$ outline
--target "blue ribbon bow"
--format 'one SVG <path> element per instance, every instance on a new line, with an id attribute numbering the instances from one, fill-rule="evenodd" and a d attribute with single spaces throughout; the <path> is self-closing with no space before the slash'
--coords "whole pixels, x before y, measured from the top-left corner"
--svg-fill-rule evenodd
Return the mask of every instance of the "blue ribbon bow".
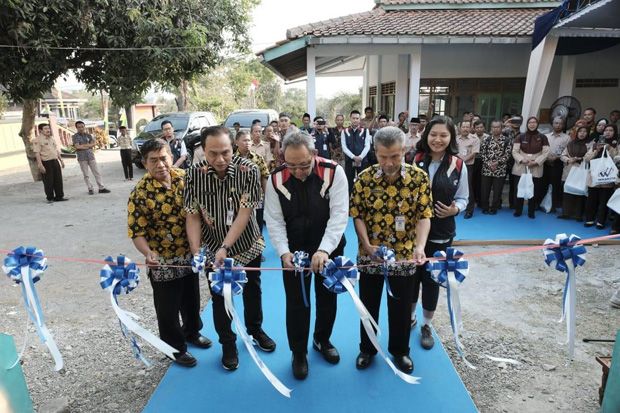
<path id="1" fill-rule="evenodd" d="M 463 252 L 449 246 L 444 254 L 443 250 L 434 252 L 434 257 L 439 258 L 445 257 L 445 259 L 427 262 L 426 267 L 431 274 L 432 279 L 444 288 L 448 288 L 448 273 L 450 272 L 454 273 L 456 279 L 460 284 L 465 280 L 468 269 L 468 261 L 462 259 Z"/>
<path id="2" fill-rule="evenodd" d="M 305 307 L 309 308 L 309 301 L 305 285 L 305 278 L 309 273 L 304 269 L 309 267 L 310 263 L 309 254 L 303 251 L 297 251 L 293 254 L 293 258 L 292 262 L 295 267 L 295 273 L 299 276 L 301 287 L 301 292 L 303 299 Z"/>
<path id="3" fill-rule="evenodd" d="M 18 284 L 22 282 L 22 276 L 21 271 L 22 267 L 29 267 L 32 277 L 33 284 L 40 280 L 40 276 L 47 268 L 47 261 L 44 256 L 43 251 L 32 246 L 26 247 L 20 246 L 8 254 L 4 259 L 3 269 L 7 276 L 9 277 Z"/>
<path id="4" fill-rule="evenodd" d="M 238 295 L 242 293 L 243 289 L 243 284 L 247 282 L 247 276 L 245 271 L 233 267 L 234 261 L 232 258 L 225 258 L 223 266 L 210 273 L 209 278 L 211 282 L 211 288 L 213 292 L 219 295 L 223 295 L 224 284 L 230 284 L 232 293 L 234 295 Z"/>
<path id="5" fill-rule="evenodd" d="M 128 294 L 138 286 L 140 280 L 139 269 L 130 259 L 122 255 L 117 257 L 116 264 L 114 260 L 110 255 L 105 259 L 106 265 L 100 270 L 100 284 L 103 290 L 111 288 L 115 280 L 119 281 L 114 287 L 113 294 L 115 297 L 121 294 Z"/>
<path id="6" fill-rule="evenodd" d="M 206 267 L 206 252 L 205 248 L 201 248 L 198 253 L 193 256 L 192 263 L 192 268 L 193 272 L 200 274 L 204 272 Z"/>
<path id="7" fill-rule="evenodd" d="M 383 270 L 384 282 L 386 287 L 386 291 L 388 295 L 394 298 L 389 282 L 388 276 L 389 270 L 389 266 L 394 264 L 396 260 L 395 253 L 393 249 L 389 249 L 384 245 L 380 245 L 376 251 L 375 256 L 383 260 L 382 268 Z"/>
<path id="8" fill-rule="evenodd" d="M 321 274 L 325 279 L 323 280 L 323 284 L 331 293 L 339 294 L 347 291 L 345 286 L 342 283 L 343 279 L 347 278 L 354 285 L 358 278 L 358 274 L 357 267 L 353 264 L 351 260 L 344 256 L 340 256 L 330 261 L 325 265 L 323 272 Z"/>
<path id="9" fill-rule="evenodd" d="M 567 260 L 571 260 L 574 267 L 583 266 L 586 261 L 584 255 L 587 253 L 586 248 L 582 245 L 577 245 L 577 242 L 582 239 L 574 234 L 569 237 L 565 234 L 557 234 L 555 240 L 547 239 L 544 244 L 544 246 L 548 246 L 543 251 L 545 262 L 550 268 L 555 261 L 555 269 L 559 271 L 568 273 Z"/>

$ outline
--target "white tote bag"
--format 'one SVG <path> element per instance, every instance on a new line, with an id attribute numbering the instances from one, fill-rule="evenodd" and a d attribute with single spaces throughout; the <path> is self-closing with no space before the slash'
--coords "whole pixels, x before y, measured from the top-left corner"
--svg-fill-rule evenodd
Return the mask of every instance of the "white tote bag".
<path id="1" fill-rule="evenodd" d="M 549 185 L 548 190 L 545 196 L 541 202 L 540 207 L 543 208 L 546 213 L 550 212 L 553 206 L 552 193 L 553 188 L 552 185 Z"/>
<path id="2" fill-rule="evenodd" d="M 534 189 L 533 178 L 531 173 L 528 167 L 526 167 L 525 173 L 522 174 L 519 180 L 518 187 L 517 196 L 518 198 L 529 199 L 533 198 L 534 194 Z"/>
<path id="3" fill-rule="evenodd" d="M 571 168 L 565 182 L 564 187 L 564 192 L 570 194 L 582 196 L 586 196 L 588 192 L 588 188 L 587 183 L 589 171 L 587 166 L 587 162 L 581 162 L 580 166 Z"/>
<path id="4" fill-rule="evenodd" d="M 590 161 L 590 172 L 592 180 L 592 186 L 596 186 L 615 183 L 618 174 L 618 170 L 613 160 L 609 155 L 607 151 L 607 147 L 605 146 L 601 157 Z"/>
<path id="5" fill-rule="evenodd" d="M 618 214 L 620 214 L 620 188 L 617 188 L 614 193 L 607 203 L 607 207 L 611 209 L 617 213 Z M 616 215 L 616 219 L 620 219 L 620 217 Z"/>

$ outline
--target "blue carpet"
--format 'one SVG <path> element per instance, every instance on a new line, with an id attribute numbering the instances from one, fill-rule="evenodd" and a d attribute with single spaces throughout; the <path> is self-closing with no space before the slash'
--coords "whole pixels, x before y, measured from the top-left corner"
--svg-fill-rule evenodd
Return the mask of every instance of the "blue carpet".
<path id="1" fill-rule="evenodd" d="M 359 319 L 349 296 L 343 293 L 338 299 L 338 312 L 332 340 L 342 356 L 340 364 L 333 366 L 324 361 L 320 355 L 309 346 L 309 377 L 304 381 L 297 381 L 291 373 L 291 356 L 286 338 L 284 291 L 280 272 L 263 272 L 263 285 L 264 329 L 277 342 L 278 348 L 274 353 L 268 354 L 259 351 L 259 355 L 277 377 L 293 391 L 290 399 L 281 396 L 267 381 L 254 364 L 242 343 L 238 340 L 240 366 L 236 372 L 227 372 L 220 366 L 221 348 L 217 343 L 209 350 L 190 349 L 199 362 L 195 368 L 187 369 L 172 365 L 155 391 L 145 409 L 146 413 L 183 411 L 188 412 L 223 411 L 227 413 L 240 412 L 292 412 L 296 410 L 306 412 L 391 412 L 398 411 L 457 412 L 461 413 L 478 412 L 439 339 L 435 336 L 436 346 L 429 352 L 419 347 L 419 327 L 411 335 L 411 355 L 415 364 L 414 376 L 421 377 L 421 384 L 411 386 L 399 379 L 382 360 L 378 359 L 365 371 L 355 370 L 355 359 L 358 353 L 359 333 Z M 216 341 L 217 336 L 213 328 L 212 311 L 210 304 L 203 314 L 205 327 L 202 333 Z M 385 295 L 380 320 L 382 348 L 387 351 L 387 321 Z M 345 252 L 348 257 L 355 257 L 357 241 L 350 224 L 347 233 L 348 244 Z M 270 246 L 264 253 L 267 259 L 263 267 L 277 267 L 280 261 Z M 239 314 L 243 314 L 241 297 L 234 297 Z M 451 397 L 446 397 L 447 388 Z"/>
<path id="2" fill-rule="evenodd" d="M 474 215 L 471 219 L 465 220 L 462 213 L 457 219 L 457 241 L 504 240 L 538 240 L 550 238 L 554 239 L 556 234 L 562 233 L 577 235 L 583 239 L 609 235 L 609 224 L 605 230 L 599 230 L 594 227 L 584 228 L 583 223 L 573 220 L 558 220 L 556 214 L 547 214 L 537 211 L 535 220 L 528 218 L 526 209 L 522 217 L 513 217 L 513 210 L 507 209 L 500 210 L 497 215 L 483 215 L 481 208 L 476 208 Z"/>

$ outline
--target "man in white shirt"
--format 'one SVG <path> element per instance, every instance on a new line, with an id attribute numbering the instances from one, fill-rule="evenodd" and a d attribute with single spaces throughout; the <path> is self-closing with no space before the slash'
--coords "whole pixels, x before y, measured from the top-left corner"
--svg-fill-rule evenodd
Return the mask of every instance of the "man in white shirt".
<path id="1" fill-rule="evenodd" d="M 345 171 L 348 183 L 349 189 L 352 188 L 355 177 L 369 165 L 367 156 L 371 148 L 372 137 L 368 129 L 360 126 L 361 118 L 360 111 L 354 110 L 350 114 L 350 120 L 351 126 L 343 131 L 341 137 L 341 144 L 342 150 L 345 156 Z"/>
<path id="2" fill-rule="evenodd" d="M 270 151 L 269 143 L 263 141 L 262 136 L 262 128 L 259 122 L 251 126 L 250 134 L 251 140 L 250 151 L 259 155 L 266 161 L 267 161 L 268 154 Z"/>
<path id="3" fill-rule="evenodd" d="M 458 156 L 463 160 L 467 167 L 468 172 L 469 190 L 469 200 L 464 217 L 466 219 L 470 219 L 473 215 L 475 204 L 475 199 L 474 195 L 476 186 L 480 183 L 475 181 L 474 167 L 476 155 L 480 152 L 480 140 L 477 135 L 470 133 L 471 129 L 471 122 L 463 120 L 459 126 L 460 133 L 457 139 L 457 143 L 459 151 Z"/>
<path id="4" fill-rule="evenodd" d="M 570 136 L 564 132 L 564 119 L 561 117 L 555 117 L 552 122 L 553 131 L 546 135 L 549 142 L 550 150 L 547 158 L 544 164 L 543 175 L 543 189 L 540 194 L 546 195 L 550 184 L 552 187 L 552 208 L 550 212 L 556 212 L 556 209 L 562 207 L 563 189 L 562 179 L 563 169 L 563 163 L 560 158 L 562 153 L 567 146 L 570 140 Z M 543 199 L 539 199 L 537 204 L 538 206 Z"/>
<path id="5" fill-rule="evenodd" d="M 303 251 L 311 257 L 311 268 L 314 273 L 314 286 L 316 301 L 316 318 L 313 339 L 313 348 L 321 354 L 328 363 L 335 364 L 339 362 L 340 356 L 330 339 L 336 315 L 337 302 L 336 295 L 328 291 L 322 284 L 322 278 L 318 275 L 328 260 L 344 253 L 345 240 L 343 235 L 348 221 L 348 201 L 349 196 L 346 176 L 341 166 L 332 160 L 317 159 L 312 137 L 302 132 L 294 132 L 287 135 L 282 143 L 285 163 L 273 172 L 267 184 L 265 200 L 265 219 L 271 241 L 282 261 L 283 267 L 288 269 L 283 274 L 286 297 L 286 323 L 289 346 L 293 354 L 292 365 L 293 375 L 300 380 L 305 379 L 308 373 L 307 350 L 310 320 L 309 298 L 303 296 L 302 282 L 305 290 L 309 292 L 312 274 L 305 274 L 302 281 L 293 270 L 294 251 Z"/>

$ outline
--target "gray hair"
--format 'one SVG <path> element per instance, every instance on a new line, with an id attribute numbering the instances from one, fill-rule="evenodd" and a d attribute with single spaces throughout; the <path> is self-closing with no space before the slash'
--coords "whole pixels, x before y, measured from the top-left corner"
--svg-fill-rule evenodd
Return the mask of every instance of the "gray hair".
<path id="1" fill-rule="evenodd" d="M 380 145 L 386 148 L 392 147 L 393 145 L 397 144 L 401 146 L 404 146 L 405 135 L 403 131 L 397 127 L 391 126 L 387 126 L 378 130 L 374 136 L 374 142 L 375 146 Z"/>
<path id="2" fill-rule="evenodd" d="M 312 137 L 307 133 L 303 131 L 297 130 L 289 131 L 285 136 L 282 141 L 282 152 L 286 151 L 287 147 L 298 147 L 303 146 L 307 148 L 310 153 L 313 153 L 315 149 L 314 141 Z"/>
<path id="3" fill-rule="evenodd" d="M 563 116 L 557 116 L 552 119 L 552 122 L 554 122 L 559 119 L 560 120 L 561 120 L 563 124 L 565 124 L 565 120 Z"/>

